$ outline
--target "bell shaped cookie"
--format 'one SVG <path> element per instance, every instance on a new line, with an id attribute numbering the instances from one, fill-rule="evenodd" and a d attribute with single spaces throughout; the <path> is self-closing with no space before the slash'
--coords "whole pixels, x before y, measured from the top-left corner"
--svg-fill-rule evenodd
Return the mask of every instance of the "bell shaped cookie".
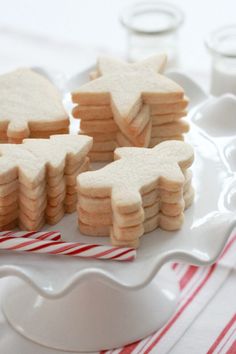
<path id="1" fill-rule="evenodd" d="M 8 142 L 12 140 L 20 142 L 25 138 L 35 135 L 42 137 L 49 131 L 51 135 L 59 133 L 68 131 L 69 119 L 67 114 L 63 106 L 60 94 L 55 86 L 43 76 L 27 68 L 23 68 L 0 76 L 0 140 Z"/>

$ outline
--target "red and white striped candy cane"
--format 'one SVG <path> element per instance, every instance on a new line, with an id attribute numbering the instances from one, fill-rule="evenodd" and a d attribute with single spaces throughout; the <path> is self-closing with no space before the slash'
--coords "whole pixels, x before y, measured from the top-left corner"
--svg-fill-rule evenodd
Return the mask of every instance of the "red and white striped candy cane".
<path id="1" fill-rule="evenodd" d="M 76 242 L 70 242 L 54 241 L 35 239 L 27 239 L 19 237 L 20 238 L 9 237 L 11 238 L 0 237 L 0 249 L 4 250 L 22 252 L 37 253 L 41 254 L 58 255 L 76 256 L 85 258 L 104 259 L 109 259 L 119 261 L 130 261 L 134 259 L 136 255 L 136 250 L 132 248 L 116 247 L 111 246 L 107 245 L 91 244 L 84 244 Z"/>
<path id="2" fill-rule="evenodd" d="M 16 238 L 27 238 L 45 240 L 49 240 L 56 241 L 61 240 L 61 233 L 57 231 L 14 231 L 10 230 L 12 231 L 1 231 L 0 233 L 0 237 L 4 237 L 5 239 Z"/>

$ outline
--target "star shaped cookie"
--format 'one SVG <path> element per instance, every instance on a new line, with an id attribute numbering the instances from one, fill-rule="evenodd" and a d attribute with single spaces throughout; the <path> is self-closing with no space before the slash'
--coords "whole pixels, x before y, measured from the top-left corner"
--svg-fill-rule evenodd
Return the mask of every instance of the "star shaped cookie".
<path id="1" fill-rule="evenodd" d="M 74 103 L 78 103 L 82 105 L 111 105 L 111 106 L 115 120 L 119 127 L 124 119 L 125 120 L 130 123 L 140 110 L 143 104 L 149 104 L 168 103 L 175 102 L 182 99 L 184 95 L 183 89 L 177 84 L 171 80 L 147 68 L 138 71 L 128 72 L 121 72 L 109 75 L 105 75 L 82 86 L 76 91 L 72 93 L 72 99 Z"/>
<path id="2" fill-rule="evenodd" d="M 150 69 L 160 73 L 164 71 L 167 61 L 167 56 L 164 54 L 158 54 L 160 55 L 155 55 L 141 61 L 133 63 L 128 63 L 124 61 L 114 58 L 106 56 L 100 56 L 97 61 L 97 67 L 95 71 L 90 74 L 91 79 L 95 79 L 103 75 L 107 75 L 119 72 L 129 72 L 138 71 L 141 69 Z"/>

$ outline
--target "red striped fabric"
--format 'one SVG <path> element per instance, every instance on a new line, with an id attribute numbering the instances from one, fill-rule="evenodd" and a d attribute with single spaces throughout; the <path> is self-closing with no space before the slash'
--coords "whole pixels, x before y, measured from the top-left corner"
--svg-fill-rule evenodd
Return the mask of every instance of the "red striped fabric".
<path id="1" fill-rule="evenodd" d="M 181 278 L 179 279 L 180 289 L 182 292 L 184 289 L 194 276 L 199 268 L 195 266 L 188 266 Z M 141 341 L 138 341 L 134 343 L 125 347 L 118 353 L 120 354 L 131 354 L 140 342 Z M 177 263 L 174 263 L 172 267 L 172 268 L 177 269 Z"/>
<path id="2" fill-rule="evenodd" d="M 174 324 L 184 311 L 194 299 L 206 283 L 213 273 L 216 267 L 216 264 L 214 264 L 209 270 L 207 274 L 202 281 L 191 295 L 184 304 L 177 312 L 168 323 L 160 333 L 155 339 L 152 343 L 143 353 L 145 354 L 150 352 L 158 343 L 161 339 L 168 331 Z"/>
<path id="3" fill-rule="evenodd" d="M 228 350 L 226 354 L 235 354 L 236 352 L 236 340 L 235 340 L 229 350 Z"/>
<path id="4" fill-rule="evenodd" d="M 195 298 L 210 278 L 214 272 L 219 262 L 219 259 L 218 262 L 217 262 L 210 267 L 207 273 L 200 283 L 191 295 L 183 305 L 179 308 L 177 312 L 168 323 L 160 332 L 152 343 L 142 354 L 146 354 L 150 352 L 158 343 L 162 338 L 174 324 L 176 321 Z M 224 256 L 236 240 L 236 235 L 235 235 L 226 246 L 221 255 L 220 259 L 224 257 Z"/>
<path id="5" fill-rule="evenodd" d="M 187 266 L 183 273 L 179 279 L 180 289 L 183 293 L 188 284 L 192 287 L 184 296 L 181 300 L 180 305 L 177 311 L 168 323 L 160 330 L 155 334 L 146 339 L 142 349 L 142 341 L 138 341 L 127 346 L 119 350 L 119 354 L 129 354 L 134 353 L 147 354 L 155 348 L 158 353 L 158 344 L 161 340 L 175 324 L 184 312 L 191 304 L 201 291 L 212 276 L 216 270 L 221 259 L 225 256 L 232 246 L 236 240 L 236 235 L 231 238 L 221 255 L 221 256 L 217 263 L 216 263 L 207 269 L 199 275 L 199 268 L 194 266 Z M 229 354 L 236 354 L 235 345 L 234 342 L 230 349 Z M 172 264 L 172 269 L 177 272 L 179 267 L 177 263 Z M 104 351 L 100 353 L 104 354 L 108 352 Z M 140 346 L 138 351 L 136 351 L 138 346 Z"/>
<path id="6" fill-rule="evenodd" d="M 198 267 L 192 266 L 188 266 L 186 270 L 182 276 L 179 281 L 180 286 L 180 290 L 183 291 L 183 290 L 191 279 L 192 279 L 194 275 L 198 269 Z M 119 353 L 120 354 L 131 354 L 140 342 L 141 341 L 137 341 L 123 348 Z M 177 267 L 177 263 L 174 263 L 172 267 L 174 269 L 178 268 Z M 108 353 L 104 351 L 100 353 L 103 354 Z"/>
<path id="7" fill-rule="evenodd" d="M 225 337 L 227 333 L 236 321 L 236 314 L 234 314 L 232 318 L 229 321 L 226 326 L 225 326 L 208 351 L 207 354 L 212 354 L 222 341 L 224 337 Z M 235 352 L 236 354 L 236 351 Z"/>
<path id="8" fill-rule="evenodd" d="M 183 290 L 189 282 L 194 276 L 198 269 L 198 267 L 194 266 L 190 266 L 187 270 L 184 275 L 180 280 L 179 282 L 180 290 Z"/>

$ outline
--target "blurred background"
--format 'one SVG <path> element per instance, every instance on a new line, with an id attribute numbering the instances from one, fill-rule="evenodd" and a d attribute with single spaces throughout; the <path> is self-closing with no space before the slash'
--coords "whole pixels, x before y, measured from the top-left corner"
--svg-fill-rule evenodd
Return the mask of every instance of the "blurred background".
<path id="1" fill-rule="evenodd" d="M 98 53 L 108 53 L 126 57 L 130 54 L 128 50 L 127 31 L 120 21 L 120 13 L 128 15 L 125 9 L 131 2 L 123 0 L 49 0 L 34 1 L 26 0 L 0 0 L 1 7 L 0 16 L 0 74 L 19 66 L 42 66 L 55 71 L 59 71 L 69 76 L 94 63 Z M 236 22 L 236 0 L 226 0 L 222 1 L 208 0 L 191 1 L 187 0 L 172 0 L 172 4 L 180 8 L 184 14 L 184 21 L 178 32 L 178 38 L 173 41 L 177 44 L 178 60 L 171 66 L 176 66 L 196 77 L 207 86 L 207 81 L 210 71 L 211 58 L 204 45 L 204 40 L 210 32 L 222 26 Z"/>

